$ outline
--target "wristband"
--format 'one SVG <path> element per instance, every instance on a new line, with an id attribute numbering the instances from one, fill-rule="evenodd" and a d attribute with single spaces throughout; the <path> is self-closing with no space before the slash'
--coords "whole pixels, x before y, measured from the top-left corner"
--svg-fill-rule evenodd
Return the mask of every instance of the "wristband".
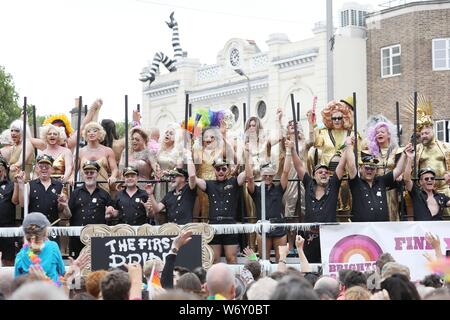
<path id="1" fill-rule="evenodd" d="M 256 253 L 252 253 L 252 254 L 248 256 L 248 259 L 252 261 L 256 261 L 258 260 L 257 257 Z"/>

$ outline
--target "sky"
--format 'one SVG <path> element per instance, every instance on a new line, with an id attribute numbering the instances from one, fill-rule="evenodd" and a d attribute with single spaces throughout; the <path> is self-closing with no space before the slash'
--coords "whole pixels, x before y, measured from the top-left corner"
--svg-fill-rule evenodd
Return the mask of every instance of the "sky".
<path id="1" fill-rule="evenodd" d="M 205 64 L 214 64 L 218 53 L 229 39 L 234 37 L 254 40 L 263 52 L 267 50 L 266 41 L 271 33 L 286 33 L 292 42 L 311 37 L 314 23 L 326 19 L 325 0 L 312 1 L 298 0 L 188 0 L 23 0 L 0 0 L 0 27 L 1 33 L 0 62 L 12 76 L 22 104 L 23 96 L 27 96 L 29 104 L 36 105 L 38 115 L 43 115 L 62 112 L 67 113 L 75 106 L 75 98 L 81 95 L 84 103 L 89 105 L 97 98 L 102 98 L 104 102 L 99 118 L 124 119 L 124 94 L 128 95 L 130 109 L 142 102 L 142 84 L 138 79 L 141 71 L 151 60 L 155 51 L 163 51 L 172 57 L 171 31 L 164 22 L 169 20 L 169 15 L 173 10 L 178 21 L 183 50 L 188 52 L 188 57 L 198 59 Z M 338 11 L 346 1 L 333 0 L 334 24 L 338 25 Z M 362 4 L 369 4 L 378 10 L 379 0 L 357 0 Z"/>

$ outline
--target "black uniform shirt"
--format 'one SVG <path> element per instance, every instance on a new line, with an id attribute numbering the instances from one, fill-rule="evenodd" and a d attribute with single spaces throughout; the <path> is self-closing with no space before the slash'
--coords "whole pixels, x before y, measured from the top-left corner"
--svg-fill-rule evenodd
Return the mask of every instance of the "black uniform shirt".
<path id="1" fill-rule="evenodd" d="M 167 192 L 161 203 L 163 203 L 166 209 L 168 221 L 179 224 L 183 224 L 192 223 L 193 215 L 193 208 L 195 203 L 196 197 L 196 189 L 192 190 L 188 183 L 178 192 L 175 190 Z"/>
<path id="2" fill-rule="evenodd" d="M 211 180 L 206 180 L 206 188 L 205 192 L 208 194 L 209 206 L 209 222 L 212 223 L 219 224 L 236 223 L 239 190 L 241 190 L 236 177 L 232 177 L 223 181 Z"/>
<path id="3" fill-rule="evenodd" d="M 70 223 L 73 226 L 84 226 L 88 224 L 106 224 L 105 213 L 106 206 L 112 206 L 113 202 L 109 194 L 104 190 L 97 186 L 91 195 L 84 185 L 75 189 L 70 196 L 69 205 L 72 215 Z"/>
<path id="4" fill-rule="evenodd" d="M 356 175 L 354 179 L 349 179 L 349 184 L 352 195 L 352 211 L 353 215 L 352 222 L 358 222 L 385 221 L 389 221 L 389 213 L 387 201 L 386 190 L 395 186 L 395 182 L 392 171 L 384 175 L 375 177 L 371 187 L 367 182 Z"/>
<path id="5" fill-rule="evenodd" d="M 279 223 L 283 222 L 284 214 L 284 209 L 282 203 L 282 198 L 285 191 L 280 184 L 276 185 L 272 184 L 269 190 L 269 186 L 264 184 L 265 186 L 265 196 L 266 216 L 266 220 L 269 220 L 274 223 Z M 255 186 L 254 192 L 251 195 L 251 196 L 255 204 L 257 215 L 258 220 L 261 220 L 261 186 Z"/>
<path id="6" fill-rule="evenodd" d="M 9 227 L 15 225 L 15 205 L 11 201 L 14 189 L 14 183 L 8 180 L 0 181 L 0 227 Z"/>
<path id="7" fill-rule="evenodd" d="M 140 225 L 144 224 L 148 222 L 146 210 L 144 204 L 148 200 L 148 196 L 147 192 L 143 190 L 138 188 L 131 198 L 125 189 L 117 193 L 115 204 L 115 209 L 119 210 L 119 223 L 123 223 L 131 225 Z"/>
<path id="8" fill-rule="evenodd" d="M 50 186 L 46 190 L 40 179 L 31 180 L 29 183 L 30 187 L 29 204 L 28 208 L 29 212 L 40 212 L 44 214 L 48 219 L 50 223 L 52 223 L 59 218 L 58 211 L 58 197 L 61 193 L 63 185 L 60 181 L 52 178 Z"/>
<path id="9" fill-rule="evenodd" d="M 337 177 L 336 173 L 330 178 L 323 196 L 319 199 L 317 199 L 315 193 L 317 186 L 316 182 L 308 173 L 304 173 L 303 182 L 305 190 L 305 213 L 304 222 L 308 223 L 317 222 L 336 222 L 336 212 L 339 189 L 342 181 Z"/>
<path id="10" fill-rule="evenodd" d="M 450 199 L 449 197 L 442 193 L 434 192 L 434 198 L 439 206 L 439 210 L 437 214 L 433 216 L 432 215 L 428 207 L 427 200 L 427 196 L 426 192 L 422 191 L 415 183 L 412 189 L 409 193 L 411 197 L 413 207 L 414 215 L 414 220 L 417 221 L 443 220 L 443 212 L 447 206 L 447 204 Z"/>

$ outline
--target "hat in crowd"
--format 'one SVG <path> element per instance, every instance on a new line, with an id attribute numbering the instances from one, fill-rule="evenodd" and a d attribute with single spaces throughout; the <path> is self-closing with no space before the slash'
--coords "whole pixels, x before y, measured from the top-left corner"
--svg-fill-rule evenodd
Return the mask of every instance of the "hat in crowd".
<path id="1" fill-rule="evenodd" d="M 313 173 L 314 175 L 316 171 L 321 168 L 325 168 L 325 169 L 329 170 L 329 168 L 326 164 L 320 163 L 318 164 L 314 167 Z"/>
<path id="2" fill-rule="evenodd" d="M 48 163 L 49 165 L 53 165 L 54 159 L 49 155 L 43 154 L 45 155 L 40 155 L 36 158 L 36 162 L 39 164 L 44 163 Z"/>
<path id="3" fill-rule="evenodd" d="M 430 173 L 434 175 L 432 176 L 436 176 L 436 174 L 434 170 L 430 167 L 426 167 L 421 169 L 420 169 L 418 174 L 419 178 L 424 174 L 426 173 Z"/>
<path id="4" fill-rule="evenodd" d="M 379 161 L 378 159 L 373 156 L 373 155 L 362 152 L 361 153 L 361 160 L 360 164 L 367 166 L 370 166 L 375 167 L 378 165 Z"/>
<path id="5" fill-rule="evenodd" d="M 94 160 L 87 160 L 83 165 L 82 169 L 85 170 L 96 170 L 98 172 L 100 169 L 100 167 L 98 163 Z"/>
<path id="6" fill-rule="evenodd" d="M 132 166 L 128 166 L 123 169 L 123 176 L 125 176 L 129 174 L 132 174 L 139 175 L 139 173 L 138 169 Z"/>
<path id="7" fill-rule="evenodd" d="M 49 221 L 45 215 L 39 212 L 33 212 L 26 214 L 23 221 L 22 228 L 25 230 L 28 226 L 33 225 L 37 225 L 40 229 L 50 226 L 50 222 Z"/>
<path id="8" fill-rule="evenodd" d="M 405 275 L 409 280 L 410 278 L 410 270 L 407 266 L 400 264 L 396 262 L 387 262 L 383 267 L 381 271 L 381 282 L 395 274 L 400 274 Z"/>
<path id="9" fill-rule="evenodd" d="M 173 171 L 173 175 L 176 176 L 181 176 L 187 179 L 189 177 L 188 173 L 185 169 L 181 168 L 174 168 Z"/>
<path id="10" fill-rule="evenodd" d="M 2 166 L 6 169 L 10 168 L 9 167 L 8 161 L 4 158 L 1 155 L 0 158 L 0 166 Z"/>
<path id="11" fill-rule="evenodd" d="M 341 102 L 348 106 L 352 110 L 354 110 L 354 105 L 353 96 L 349 96 L 344 99 L 341 99 L 340 102 Z"/>
<path id="12" fill-rule="evenodd" d="M 229 162 L 228 164 L 225 159 L 221 158 L 217 158 L 219 159 L 215 159 L 212 164 L 213 168 L 214 167 L 229 166 Z"/>
<path id="13" fill-rule="evenodd" d="M 260 169 L 261 171 L 261 175 L 270 175 L 272 176 L 276 174 L 276 171 L 274 167 L 271 163 L 267 163 L 263 165 L 262 164 Z"/>

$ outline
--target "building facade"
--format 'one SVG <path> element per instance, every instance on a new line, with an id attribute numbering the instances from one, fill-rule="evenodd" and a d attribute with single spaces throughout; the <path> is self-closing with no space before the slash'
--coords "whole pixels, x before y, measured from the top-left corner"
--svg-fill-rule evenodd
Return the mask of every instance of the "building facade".
<path id="1" fill-rule="evenodd" d="M 160 74 L 151 85 L 143 84 L 143 104 L 142 113 L 144 126 L 164 128 L 169 122 L 180 122 L 184 119 L 185 109 L 185 95 L 189 93 L 189 98 L 194 114 L 197 107 L 210 107 L 216 110 L 231 109 L 235 115 L 236 123 L 234 129 L 244 129 L 243 104 L 249 109 L 250 116 L 258 116 L 262 121 L 265 128 L 273 127 L 277 108 L 281 107 L 285 114 L 285 123 L 292 118 L 292 111 L 290 95 L 294 93 L 295 101 L 301 104 L 300 117 L 304 130 L 307 130 L 306 112 L 311 108 L 315 96 L 317 99 L 318 121 L 321 121 L 320 112 L 327 103 L 327 47 L 326 24 L 317 22 L 313 30 L 313 37 L 292 43 L 285 34 L 272 34 L 266 42 L 268 50 L 263 53 L 255 42 L 238 38 L 230 39 L 217 54 L 217 62 L 213 65 L 202 65 L 199 60 L 183 57 L 178 63 L 176 72 Z M 356 22 L 338 29 L 333 40 L 334 78 L 334 97 L 339 100 L 351 95 L 355 91 L 357 95 L 360 128 L 365 123 L 367 111 L 366 66 L 366 30 L 364 25 L 358 26 Z"/>
<path id="2" fill-rule="evenodd" d="M 407 3 L 369 14 L 366 19 L 367 27 L 367 70 L 368 114 L 382 113 L 395 123 L 396 115 L 395 105 L 398 100 L 400 107 L 400 120 L 403 130 L 402 141 L 404 145 L 412 134 L 413 124 L 413 118 L 411 114 L 407 113 L 405 107 L 415 91 L 431 100 L 433 107 L 433 115 L 437 137 L 443 141 L 449 141 L 450 117 L 449 103 L 450 99 L 450 1 L 434 0 Z"/>

